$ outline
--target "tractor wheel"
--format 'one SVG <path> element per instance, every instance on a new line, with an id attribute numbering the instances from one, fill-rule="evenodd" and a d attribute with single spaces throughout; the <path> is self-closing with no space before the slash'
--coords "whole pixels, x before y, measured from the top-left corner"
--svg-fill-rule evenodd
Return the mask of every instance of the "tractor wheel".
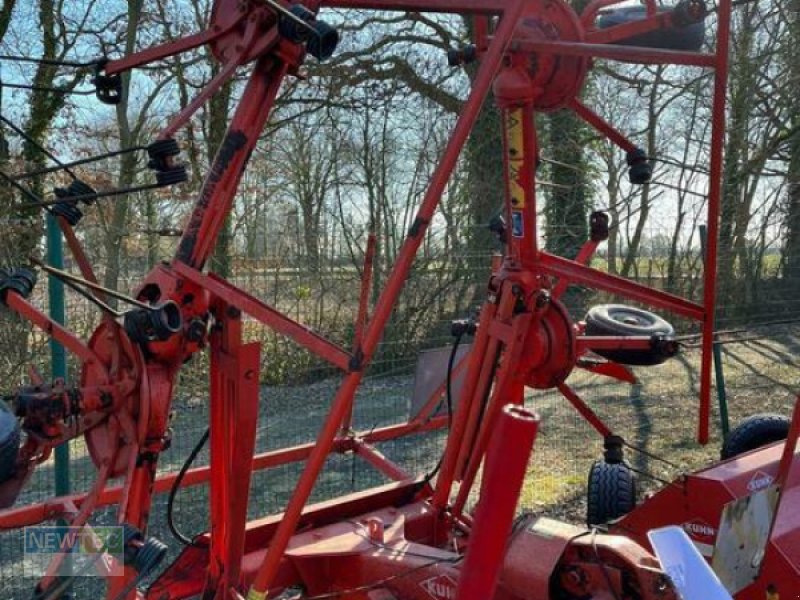
<path id="1" fill-rule="evenodd" d="M 728 459 L 772 443 L 786 439 L 790 428 L 790 420 L 783 416 L 775 414 L 757 414 L 747 418 L 730 431 L 724 442 L 721 452 L 721 459 Z"/>
<path id="2" fill-rule="evenodd" d="M 12 477 L 15 470 L 20 440 L 20 432 L 19 425 L 15 416 L 7 406 L 6 403 L 0 400 L 0 485 Z"/>
<path id="3" fill-rule="evenodd" d="M 665 320 L 655 314 L 632 306 L 611 304 L 592 307 L 585 316 L 585 336 L 646 336 L 650 337 L 659 336 L 668 337 L 673 336 L 675 332 L 673 326 Z M 666 361 L 673 354 L 665 353 L 661 345 L 653 345 L 652 349 L 642 350 L 597 350 L 596 353 L 610 360 L 627 365 L 646 366 L 658 365 Z"/>
<path id="4" fill-rule="evenodd" d="M 591 526 L 602 525 L 625 515 L 635 508 L 637 495 L 635 478 L 633 472 L 623 463 L 611 464 L 604 461 L 596 461 L 591 468 L 588 481 L 587 524 Z"/>

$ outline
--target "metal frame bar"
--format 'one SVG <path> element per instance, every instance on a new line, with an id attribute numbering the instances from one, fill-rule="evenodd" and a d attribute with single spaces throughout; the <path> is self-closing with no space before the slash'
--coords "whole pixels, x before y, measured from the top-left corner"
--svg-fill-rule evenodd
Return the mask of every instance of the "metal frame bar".
<path id="1" fill-rule="evenodd" d="M 206 275 L 177 261 L 173 267 L 175 272 L 203 288 L 216 298 L 222 300 L 239 309 L 280 334 L 286 336 L 316 355 L 326 360 L 343 371 L 349 370 L 353 357 L 349 352 L 299 323 L 214 274 Z"/>

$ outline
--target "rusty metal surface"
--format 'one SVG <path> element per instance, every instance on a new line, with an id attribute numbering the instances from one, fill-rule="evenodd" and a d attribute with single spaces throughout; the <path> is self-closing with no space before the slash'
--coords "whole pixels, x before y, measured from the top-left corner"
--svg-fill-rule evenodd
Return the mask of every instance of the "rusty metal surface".
<path id="1" fill-rule="evenodd" d="M 772 485 L 766 488 L 728 503 L 723 510 L 712 565 L 715 572 L 730 592 L 736 593 L 744 589 L 757 579 L 760 573 L 778 500 L 779 492 L 777 486 Z"/>

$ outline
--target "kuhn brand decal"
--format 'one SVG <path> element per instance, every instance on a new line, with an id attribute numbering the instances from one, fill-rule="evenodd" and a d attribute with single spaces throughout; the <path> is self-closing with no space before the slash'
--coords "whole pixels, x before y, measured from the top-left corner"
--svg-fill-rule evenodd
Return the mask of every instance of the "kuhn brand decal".
<path id="1" fill-rule="evenodd" d="M 436 600 L 456 600 L 457 582 L 448 575 L 443 574 L 428 579 L 421 582 L 420 585 L 430 596 Z"/>
<path id="2" fill-rule="evenodd" d="M 682 526 L 686 533 L 693 537 L 700 538 L 708 538 L 712 539 L 716 538 L 717 532 L 716 528 L 701 520 L 696 519 L 685 523 Z"/>
<path id="3" fill-rule="evenodd" d="M 762 471 L 757 471 L 747 485 L 747 489 L 751 492 L 755 492 L 769 487 L 774 481 L 774 477 Z"/>

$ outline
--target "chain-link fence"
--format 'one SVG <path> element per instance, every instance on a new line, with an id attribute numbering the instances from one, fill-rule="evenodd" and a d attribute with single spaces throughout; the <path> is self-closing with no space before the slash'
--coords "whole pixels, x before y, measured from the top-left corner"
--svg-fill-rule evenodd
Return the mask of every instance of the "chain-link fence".
<path id="1" fill-rule="evenodd" d="M 640 453 L 629 456 L 646 489 L 677 476 L 681 469 L 694 469 L 717 457 L 720 441 L 719 410 L 713 412 L 712 442 L 704 448 L 694 443 L 697 423 L 699 350 L 690 342 L 679 356 L 660 366 L 635 369 L 639 382 L 631 386 L 576 369 L 568 382 L 613 429 L 633 444 L 670 461 L 666 464 Z M 488 256 L 478 256 L 456 265 L 422 265 L 414 271 L 356 400 L 353 429 L 365 431 L 405 421 L 410 415 L 418 351 L 450 346 L 450 320 L 472 314 L 484 295 L 481 277 L 487 273 Z M 263 452 L 313 441 L 334 395 L 340 377 L 312 356 L 245 317 L 245 338 L 262 342 L 262 388 L 256 452 Z M 519 510 L 542 512 L 579 522 L 583 519 L 585 482 L 590 464 L 601 456 L 601 439 L 557 392 L 531 392 L 526 402 L 543 417 Z M 798 313 L 784 312 L 785 324 L 759 326 L 757 319 L 727 336 L 722 355 L 732 422 L 754 412 L 776 411 L 787 415 L 798 386 L 798 351 L 800 328 L 790 320 Z M 242 261 L 230 280 L 345 345 L 351 338 L 359 287 L 357 270 L 333 267 L 311 274 L 301 268 L 277 270 Z M 173 405 L 172 445 L 160 458 L 159 473 L 178 470 L 208 425 L 207 357 L 199 354 L 183 371 Z M 328 499 L 387 481 L 353 454 L 331 456 L 311 500 Z M 283 510 L 303 464 L 293 464 L 254 473 L 248 517 L 253 518 Z M 378 449 L 412 473 L 426 473 L 435 467 L 446 433 L 439 431 L 379 444 Z M 36 580 L 25 576 L 21 531 L 0 532 L 0 579 L 3 583 L 2 598 L 27 598 Z M 179 491 L 174 508 L 176 527 L 189 537 L 208 529 L 208 488 L 204 483 Z M 70 482 L 75 493 L 89 490 L 96 472 L 81 439 L 70 443 Z M 38 469 L 17 504 L 45 501 L 54 495 L 54 463 L 50 460 Z M 155 499 L 149 534 L 167 542 L 173 559 L 183 546 L 173 539 L 166 524 L 166 494 Z M 89 331 L 98 318 L 87 305 L 72 302 L 69 317 L 72 326 Z M 581 305 L 591 305 L 609 298 L 586 290 L 575 297 Z M 113 507 L 101 510 L 94 523 L 114 523 Z M 90 591 L 100 580 L 87 579 L 78 583 L 79 598 Z M 207 464 L 209 451 L 201 450 L 194 466 Z M 654 276 L 644 281 L 654 286 L 660 283 Z M 743 323 L 727 319 L 724 327 Z M 44 296 L 35 299 L 46 306 Z"/>
<path id="2" fill-rule="evenodd" d="M 402 18 L 387 12 L 350 27 L 341 49 L 342 62 L 309 65 L 310 83 L 287 92 L 253 156 L 231 213 L 228 250 L 213 258 L 211 269 L 227 272 L 234 284 L 347 348 L 352 344 L 367 233 L 373 231 L 378 241 L 371 304 L 384 284 L 463 103 L 473 71 L 448 70 L 442 50 L 468 38 L 462 17 L 407 14 Z M 590 83 L 586 100 L 623 131 L 639 131 L 638 139 L 655 158 L 655 183 L 644 190 L 627 185 L 625 158 L 614 145 L 599 141 L 575 124 L 537 115 L 541 135 L 540 242 L 554 252 L 571 254 L 586 235 L 586 218 L 592 207 L 609 211 L 613 233 L 592 265 L 697 301 L 703 294 L 703 269 L 699 225 L 705 221 L 708 174 L 703 170 L 708 138 L 710 86 L 698 85 L 684 70 L 656 71 L 631 66 L 630 70 L 597 76 Z M 492 250 L 500 246 L 488 226 L 499 212 L 504 191 L 500 115 L 488 99 L 436 214 L 356 400 L 353 427 L 361 432 L 406 421 L 410 415 L 419 351 L 451 347 L 450 321 L 474 315 L 485 298 Z M 735 254 L 716 309 L 724 343 L 720 348 L 732 423 L 754 412 L 788 412 L 800 387 L 800 277 L 781 255 L 781 210 L 769 189 L 740 211 L 754 218 L 728 244 L 726 259 Z M 714 397 L 711 443 L 696 445 L 700 354 L 690 341 L 679 356 L 660 366 L 634 369 L 639 382 L 630 386 L 577 368 L 567 382 L 615 431 L 650 454 L 629 453 L 645 490 L 717 458 L 721 439 L 720 414 Z M 326 363 L 245 316 L 244 338 L 262 343 L 261 392 L 256 452 L 314 442 L 341 377 Z M 583 500 L 589 467 L 601 456 L 601 438 L 556 391 L 530 392 L 525 402 L 543 418 L 519 508 L 583 522 Z M 121 249 L 117 288 L 131 292 L 157 261 L 175 254 L 174 228 L 187 217 L 191 185 L 179 193 L 144 192 L 129 197 L 127 222 L 115 223 L 104 205 L 88 211 L 78 230 L 94 265 L 106 276 L 115 249 Z M 178 471 L 208 427 L 208 356 L 200 352 L 182 370 L 172 406 L 171 445 L 159 459 L 159 474 Z M 47 337 L 5 313 L 0 320 L 0 368 L 5 392 L 24 382 L 30 361 L 48 378 Z M 328 499 L 386 481 L 352 453 L 330 456 L 311 501 Z M 253 477 L 248 515 L 252 519 L 284 509 L 303 463 L 259 471 Z M 446 432 L 437 430 L 378 444 L 378 449 L 411 473 L 431 473 L 440 457 Z M 0 600 L 28 599 L 36 582 L 25 569 L 21 531 L 0 531 Z M 174 504 L 175 526 L 188 537 L 208 529 L 208 486 L 202 483 L 179 491 Z M 97 472 L 80 438 L 70 443 L 69 481 L 75 494 L 89 490 Z M 54 460 L 38 467 L 16 505 L 47 501 L 55 495 Z M 183 548 L 168 529 L 166 493 L 155 496 L 148 534 L 169 544 L 168 564 Z M 68 327 L 87 338 L 100 321 L 96 308 L 68 292 Z M 576 322 L 591 305 L 620 300 L 591 290 L 571 289 L 565 300 Z M 100 581 L 88 578 L 75 584 L 80 600 L 96 597 Z M 78 171 L 87 180 L 107 186 L 109 174 L 100 167 Z M 47 311 L 47 287 L 42 281 L 32 301 Z M 678 334 L 696 334 L 698 324 L 674 319 Z M 113 506 L 96 513 L 92 523 L 114 523 Z M 663 125 L 647 128 L 649 112 L 663 114 Z M 367 61 L 372 68 L 363 82 L 352 74 Z M 202 449 L 193 465 L 208 465 L 208 448 Z M 79 364 L 69 363 L 70 380 L 77 380 Z"/>

